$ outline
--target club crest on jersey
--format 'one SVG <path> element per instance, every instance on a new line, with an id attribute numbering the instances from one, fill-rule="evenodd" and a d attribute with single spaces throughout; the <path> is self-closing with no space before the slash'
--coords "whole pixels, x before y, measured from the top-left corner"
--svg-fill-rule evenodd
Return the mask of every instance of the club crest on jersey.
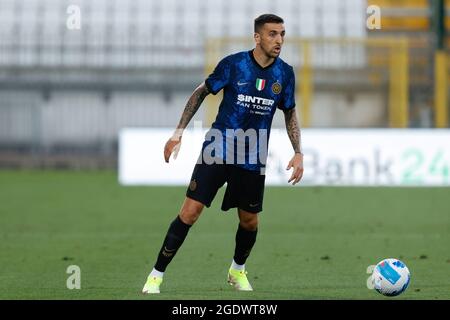
<path id="1" fill-rule="evenodd" d="M 276 94 L 280 94 L 280 93 L 282 89 L 282 86 L 281 85 L 278 81 L 274 83 L 271 88 L 273 93 Z"/>
<path id="2" fill-rule="evenodd" d="M 257 78 L 256 81 L 256 88 L 258 91 L 262 91 L 264 89 L 266 82 L 266 80 Z"/>

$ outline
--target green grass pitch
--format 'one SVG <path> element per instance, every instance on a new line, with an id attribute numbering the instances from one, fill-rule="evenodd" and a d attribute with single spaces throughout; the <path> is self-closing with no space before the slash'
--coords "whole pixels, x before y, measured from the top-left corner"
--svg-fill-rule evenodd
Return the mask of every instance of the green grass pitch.
<path id="1" fill-rule="evenodd" d="M 234 210 L 224 213 L 220 211 L 223 188 L 210 208 L 205 210 L 166 272 L 161 295 L 144 297 L 140 292 L 153 263 L 169 224 L 178 212 L 184 197 L 185 187 L 123 187 L 118 185 L 116 174 L 111 172 L 0 171 L 0 299 L 450 299 L 450 205 L 448 188 L 385 188 L 271 187 L 266 189 L 264 211 L 261 215 L 257 242 L 247 263 L 247 267 L 254 292 L 235 292 L 226 282 L 226 274 L 232 258 L 237 218 Z M 387 298 L 366 287 L 367 267 L 389 257 L 401 258 L 410 269 L 412 277 L 409 289 L 397 298 Z M 67 268 L 70 264 L 81 267 L 81 290 L 66 289 Z"/>

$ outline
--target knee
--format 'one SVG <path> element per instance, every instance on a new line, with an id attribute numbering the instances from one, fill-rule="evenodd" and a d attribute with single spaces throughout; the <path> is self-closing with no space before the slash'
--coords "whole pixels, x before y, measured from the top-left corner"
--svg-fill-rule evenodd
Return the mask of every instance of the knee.
<path id="1" fill-rule="evenodd" d="M 180 218 L 183 222 L 187 224 L 192 225 L 197 221 L 203 209 L 203 205 L 192 204 L 188 204 L 190 205 L 183 205 L 182 209 L 180 211 L 180 215 L 179 213 Z"/>
<path id="2" fill-rule="evenodd" d="M 240 222 L 241 227 L 246 230 L 250 231 L 254 231 L 257 230 L 258 224 L 258 217 L 255 213 L 254 215 L 245 217 L 246 218 L 241 217 Z"/>

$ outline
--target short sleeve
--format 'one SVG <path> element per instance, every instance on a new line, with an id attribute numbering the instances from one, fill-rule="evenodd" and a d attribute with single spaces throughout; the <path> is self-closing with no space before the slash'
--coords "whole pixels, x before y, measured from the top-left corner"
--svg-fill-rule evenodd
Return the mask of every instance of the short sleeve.
<path id="1" fill-rule="evenodd" d="M 227 58 L 223 58 L 219 63 L 214 70 L 208 77 L 205 81 L 206 86 L 211 93 L 215 95 L 229 83 L 230 71 L 230 64 Z"/>
<path id="2" fill-rule="evenodd" d="M 288 74 L 285 84 L 285 87 L 283 91 L 283 95 L 278 107 L 278 108 L 282 110 L 286 110 L 294 108 L 296 104 L 295 101 L 295 75 L 292 67 L 289 67 Z"/>

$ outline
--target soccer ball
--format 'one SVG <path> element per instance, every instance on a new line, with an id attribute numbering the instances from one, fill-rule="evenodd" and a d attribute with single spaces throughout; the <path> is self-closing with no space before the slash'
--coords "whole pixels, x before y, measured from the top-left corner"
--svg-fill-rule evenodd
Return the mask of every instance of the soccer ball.
<path id="1" fill-rule="evenodd" d="M 410 280 L 410 273 L 408 269 L 404 263 L 397 259 L 385 259 L 377 264 L 372 274 L 372 279 L 373 285 L 375 290 L 383 295 L 388 296 L 396 296 L 404 292 L 407 288 L 409 284 Z"/>

